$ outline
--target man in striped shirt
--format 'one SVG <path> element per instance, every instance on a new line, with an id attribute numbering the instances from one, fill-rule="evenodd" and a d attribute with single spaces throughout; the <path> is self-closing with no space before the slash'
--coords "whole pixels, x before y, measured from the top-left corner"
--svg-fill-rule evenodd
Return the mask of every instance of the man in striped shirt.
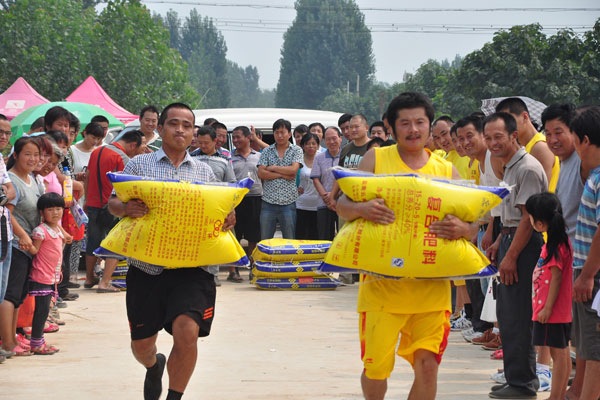
<path id="1" fill-rule="evenodd" d="M 578 109 L 570 127 L 575 136 L 575 148 L 581 159 L 582 169 L 590 171 L 582 196 L 578 214 L 575 240 L 573 244 L 574 256 L 574 280 L 573 292 L 575 303 L 573 310 L 573 336 L 572 340 L 577 349 L 578 356 L 586 361 L 583 386 L 580 399 L 597 399 L 600 395 L 600 321 L 600 317 L 592 308 L 592 302 L 600 287 L 600 231 L 597 226 L 600 222 L 600 107 L 595 106 Z"/>

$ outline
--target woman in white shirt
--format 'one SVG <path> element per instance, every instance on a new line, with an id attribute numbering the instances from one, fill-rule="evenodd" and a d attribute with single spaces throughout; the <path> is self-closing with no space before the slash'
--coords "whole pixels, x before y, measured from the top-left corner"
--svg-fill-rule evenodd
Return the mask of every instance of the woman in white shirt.
<path id="1" fill-rule="evenodd" d="M 295 239 L 301 239 L 318 240 L 317 221 L 317 208 L 319 195 L 311 178 L 310 179 L 314 159 L 319 147 L 319 137 L 313 133 L 307 133 L 302 138 L 300 144 L 304 153 L 304 161 L 303 166 L 299 171 L 299 180 L 298 191 L 300 195 L 296 201 L 296 226 Z"/>

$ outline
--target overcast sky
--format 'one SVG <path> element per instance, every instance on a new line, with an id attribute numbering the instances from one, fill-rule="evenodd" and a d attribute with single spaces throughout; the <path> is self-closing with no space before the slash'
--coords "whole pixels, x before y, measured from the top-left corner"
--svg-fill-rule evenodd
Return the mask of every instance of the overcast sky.
<path id="1" fill-rule="evenodd" d="M 377 80 L 390 83 L 402 81 L 403 72 L 412 72 L 429 59 L 452 59 L 458 54 L 463 56 L 492 40 L 494 28 L 520 24 L 539 23 L 546 28 L 561 27 L 576 27 L 579 32 L 581 27 L 592 26 L 600 14 L 598 10 L 573 12 L 569 11 L 448 11 L 449 8 L 549 8 L 600 8 L 598 0 L 532 0 L 525 2 L 521 0 L 505 0 L 501 2 L 463 0 L 454 2 L 435 0 L 416 2 L 389 0 L 355 0 L 365 15 L 365 23 L 371 28 Z M 192 8 L 196 8 L 201 15 L 211 17 L 215 20 L 225 39 L 228 47 L 227 58 L 245 67 L 250 64 L 258 68 L 261 88 L 275 88 L 279 77 L 280 53 L 283 43 L 283 32 L 295 19 L 294 0 L 172 0 L 141 0 L 149 9 L 164 15 L 170 9 L 177 11 L 181 17 L 187 16 Z M 442 24 L 455 31 L 458 27 L 470 29 L 469 33 L 439 33 Z M 402 8 L 418 8 L 423 9 L 441 8 L 446 10 L 433 12 L 417 12 L 395 11 Z M 398 32 L 380 32 L 397 28 Z M 369 7 L 389 10 L 368 10 Z M 423 31 L 436 31 L 433 33 L 420 33 Z M 268 7 L 255 7 L 262 4 Z M 548 33 L 555 32 L 549 28 Z"/>

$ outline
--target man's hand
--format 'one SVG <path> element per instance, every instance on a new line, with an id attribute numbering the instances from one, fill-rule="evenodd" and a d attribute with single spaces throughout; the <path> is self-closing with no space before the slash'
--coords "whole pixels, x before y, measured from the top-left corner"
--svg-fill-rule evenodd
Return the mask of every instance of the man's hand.
<path id="1" fill-rule="evenodd" d="M 444 217 L 444 220 L 433 222 L 429 228 L 430 232 L 437 234 L 438 237 L 444 239 L 455 240 L 463 237 L 470 240 L 475 236 L 477 227 L 467 222 L 462 221 L 457 217 L 449 214 Z"/>
<path id="2" fill-rule="evenodd" d="M 497 259 L 497 255 L 500 243 L 499 238 L 495 242 L 488 247 L 486 251 L 486 254 L 492 265 L 497 265 L 496 261 Z"/>
<path id="3" fill-rule="evenodd" d="M 517 264 L 516 259 L 511 256 L 507 253 L 500 264 L 498 269 L 501 282 L 508 286 L 512 285 L 514 283 L 518 283 Z"/>
<path id="4" fill-rule="evenodd" d="M 546 324 L 549 319 L 551 315 L 551 310 L 547 309 L 547 307 L 544 307 L 537 315 L 537 321 L 540 323 Z"/>
<path id="5" fill-rule="evenodd" d="M 493 229 L 489 228 L 491 229 L 487 229 L 482 238 L 481 244 L 481 248 L 485 251 L 492 245 L 492 231 Z"/>
<path id="6" fill-rule="evenodd" d="M 297 190 L 299 195 L 302 195 L 304 192 L 304 188 L 302 187 L 298 187 Z"/>
<path id="7" fill-rule="evenodd" d="M 236 222 L 236 216 L 235 211 L 231 211 L 227 216 L 225 219 L 221 229 L 222 232 L 226 232 L 230 230 L 235 226 Z"/>
<path id="8" fill-rule="evenodd" d="M 126 203 L 125 210 L 128 217 L 138 218 L 142 217 L 148 213 L 148 208 L 146 204 L 142 200 L 136 199 L 132 199 Z"/>
<path id="9" fill-rule="evenodd" d="M 395 219 L 395 216 L 393 211 L 385 205 L 385 201 L 381 198 L 377 198 L 366 202 L 360 203 L 359 213 L 362 218 L 378 224 L 387 225 L 393 223 Z"/>
<path id="10" fill-rule="evenodd" d="M 33 243 L 32 242 L 31 238 L 26 234 L 24 235 L 19 237 L 19 247 L 21 250 L 28 251 L 31 247 Z"/>
<path id="11" fill-rule="evenodd" d="M 585 302 L 589 301 L 593 299 L 593 292 L 594 278 L 593 276 L 589 277 L 582 273 L 581 273 L 574 283 L 573 288 L 573 297 L 575 302 Z"/>

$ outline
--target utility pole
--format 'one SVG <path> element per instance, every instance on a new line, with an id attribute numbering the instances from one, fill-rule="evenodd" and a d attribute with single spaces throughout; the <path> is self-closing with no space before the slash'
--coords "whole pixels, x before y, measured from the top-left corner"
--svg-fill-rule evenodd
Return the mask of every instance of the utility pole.
<path id="1" fill-rule="evenodd" d="M 360 76 L 361 75 L 357 74 L 356 92 L 357 97 L 360 97 L 359 89 L 360 81 Z"/>

